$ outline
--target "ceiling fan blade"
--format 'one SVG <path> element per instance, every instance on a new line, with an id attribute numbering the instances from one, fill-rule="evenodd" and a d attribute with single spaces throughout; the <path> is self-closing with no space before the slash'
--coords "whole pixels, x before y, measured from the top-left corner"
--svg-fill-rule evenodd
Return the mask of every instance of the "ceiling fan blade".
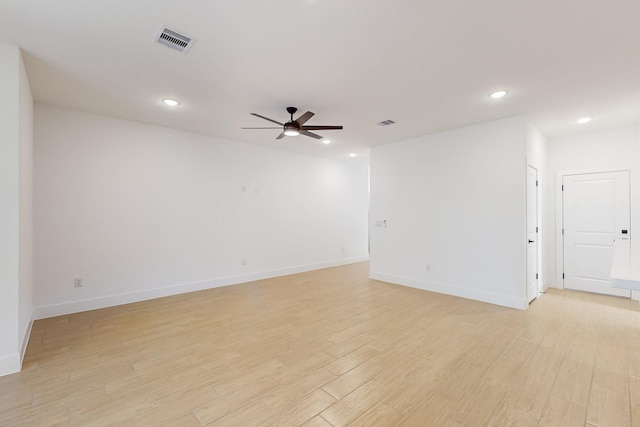
<path id="1" fill-rule="evenodd" d="M 275 138 L 277 139 L 281 139 L 285 136 L 284 131 Z"/>
<path id="2" fill-rule="evenodd" d="M 314 133 L 308 131 L 304 129 L 300 129 L 300 134 L 311 137 L 317 139 L 322 139 L 323 137 Z"/>
<path id="3" fill-rule="evenodd" d="M 314 113 L 309 111 L 308 111 L 302 115 L 297 119 L 295 121 L 300 125 L 302 125 L 307 122 L 310 118 L 314 116 Z"/>
<path id="4" fill-rule="evenodd" d="M 271 119 L 263 116 L 256 113 L 250 113 L 250 114 L 263 119 L 279 125 L 282 126 L 284 126 L 284 124 Z"/>
<path id="5" fill-rule="evenodd" d="M 243 127 L 240 129 L 282 129 L 282 127 Z"/>
<path id="6" fill-rule="evenodd" d="M 301 129 L 304 130 L 342 130 L 344 126 L 323 126 L 319 125 L 317 126 L 311 125 L 309 126 L 302 126 Z"/>

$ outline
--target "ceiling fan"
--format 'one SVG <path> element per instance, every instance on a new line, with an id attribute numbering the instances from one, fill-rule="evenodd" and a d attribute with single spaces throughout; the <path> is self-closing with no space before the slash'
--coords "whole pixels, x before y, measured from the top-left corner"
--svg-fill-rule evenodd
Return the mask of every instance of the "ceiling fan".
<path id="1" fill-rule="evenodd" d="M 281 127 L 245 127 L 241 129 L 282 129 L 282 132 L 275 139 L 280 139 L 286 136 L 296 136 L 300 134 L 317 139 L 321 139 L 324 137 L 309 131 L 314 130 L 339 130 L 343 129 L 343 126 L 332 126 L 310 125 L 304 125 L 310 118 L 314 116 L 313 112 L 308 111 L 294 120 L 293 116 L 297 111 L 297 107 L 288 107 L 287 111 L 290 115 L 290 121 L 283 124 L 277 121 L 255 113 L 250 113 L 255 116 L 279 125 Z"/>

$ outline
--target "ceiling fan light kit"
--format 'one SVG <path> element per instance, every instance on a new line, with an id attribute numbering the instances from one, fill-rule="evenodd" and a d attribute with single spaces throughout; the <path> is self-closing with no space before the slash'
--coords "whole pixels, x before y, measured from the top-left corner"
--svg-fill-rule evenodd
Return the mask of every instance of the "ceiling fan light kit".
<path id="1" fill-rule="evenodd" d="M 284 135 L 289 136 L 296 136 L 300 134 L 300 127 L 299 125 L 298 127 L 296 122 L 289 122 L 284 124 L 284 132 L 283 130 Z"/>
<path id="2" fill-rule="evenodd" d="M 251 113 L 252 115 L 276 124 L 282 127 L 280 128 L 274 127 L 270 128 L 258 127 L 246 127 L 242 129 L 282 129 L 282 132 L 275 139 L 281 139 L 285 136 L 296 136 L 301 134 L 316 139 L 323 139 L 323 137 L 310 131 L 313 130 L 342 130 L 344 126 L 308 125 L 304 124 L 315 115 L 313 112 L 308 111 L 300 116 L 295 120 L 293 116 L 297 111 L 297 107 L 288 107 L 287 111 L 290 115 L 290 120 L 284 124 L 256 113 Z"/>

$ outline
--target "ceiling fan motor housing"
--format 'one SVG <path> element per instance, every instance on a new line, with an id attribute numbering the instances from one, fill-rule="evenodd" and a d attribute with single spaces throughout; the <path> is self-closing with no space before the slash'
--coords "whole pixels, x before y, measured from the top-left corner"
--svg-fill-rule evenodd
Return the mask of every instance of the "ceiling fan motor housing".
<path id="1" fill-rule="evenodd" d="M 294 130 L 299 132 L 301 128 L 301 127 L 296 121 L 292 121 L 284 124 L 284 130 Z"/>
<path id="2" fill-rule="evenodd" d="M 291 121 L 284 124 L 284 128 L 283 131 L 284 135 L 291 136 L 295 136 L 299 135 L 301 127 L 296 121 Z"/>

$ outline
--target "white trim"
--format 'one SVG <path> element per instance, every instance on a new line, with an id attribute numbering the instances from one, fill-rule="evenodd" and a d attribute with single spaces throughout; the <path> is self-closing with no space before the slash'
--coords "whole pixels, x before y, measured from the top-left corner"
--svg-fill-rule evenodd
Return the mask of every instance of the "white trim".
<path id="1" fill-rule="evenodd" d="M 463 288 L 447 284 L 428 281 L 370 271 L 369 278 L 377 280 L 407 286 L 433 292 L 455 296 L 507 307 L 524 310 L 528 308 L 528 304 L 526 298 L 520 298 L 475 290 L 476 289 Z"/>
<path id="2" fill-rule="evenodd" d="M 322 262 L 266 271 L 225 277 L 146 290 L 124 293 L 45 306 L 34 308 L 33 318 L 41 319 L 125 304 L 197 291 L 282 276 L 360 262 L 367 261 L 369 256 L 362 256 L 352 258 Z"/>
<path id="3" fill-rule="evenodd" d="M 563 202 L 563 189 L 562 191 L 564 173 L 557 173 L 556 176 L 555 190 L 556 216 L 556 260 L 556 278 L 555 287 L 558 289 L 564 289 L 564 281 L 563 277 L 564 269 L 564 240 L 562 232 L 564 226 L 563 221 L 563 215 L 564 211 Z"/>
<path id="4" fill-rule="evenodd" d="M 20 356 L 21 355 L 18 353 L 7 355 L 0 358 L 0 376 L 12 374 L 20 371 L 21 369 Z"/>
<path id="5" fill-rule="evenodd" d="M 535 171 L 536 189 L 535 199 L 536 203 L 535 215 L 536 215 L 535 223 L 536 231 L 536 263 L 535 267 L 536 273 L 536 286 L 535 296 L 528 301 L 529 303 L 539 296 L 541 292 L 540 288 L 543 281 L 542 274 L 542 264 L 541 266 L 542 256 L 541 252 L 542 248 L 541 233 L 538 232 L 540 224 L 540 189 L 538 185 L 539 179 L 539 172 L 537 168 L 527 161 L 526 169 L 525 188 L 525 213 L 526 217 L 525 222 L 525 236 L 524 240 L 525 244 L 525 296 L 528 300 L 528 281 L 529 269 L 530 267 L 528 261 L 528 226 L 529 209 L 528 178 L 528 169 L 530 168 Z"/>
<path id="6" fill-rule="evenodd" d="M 22 367 L 22 365 L 30 337 L 34 321 L 33 313 L 33 309 L 30 318 L 29 323 L 22 338 L 20 349 L 20 364 Z"/>

